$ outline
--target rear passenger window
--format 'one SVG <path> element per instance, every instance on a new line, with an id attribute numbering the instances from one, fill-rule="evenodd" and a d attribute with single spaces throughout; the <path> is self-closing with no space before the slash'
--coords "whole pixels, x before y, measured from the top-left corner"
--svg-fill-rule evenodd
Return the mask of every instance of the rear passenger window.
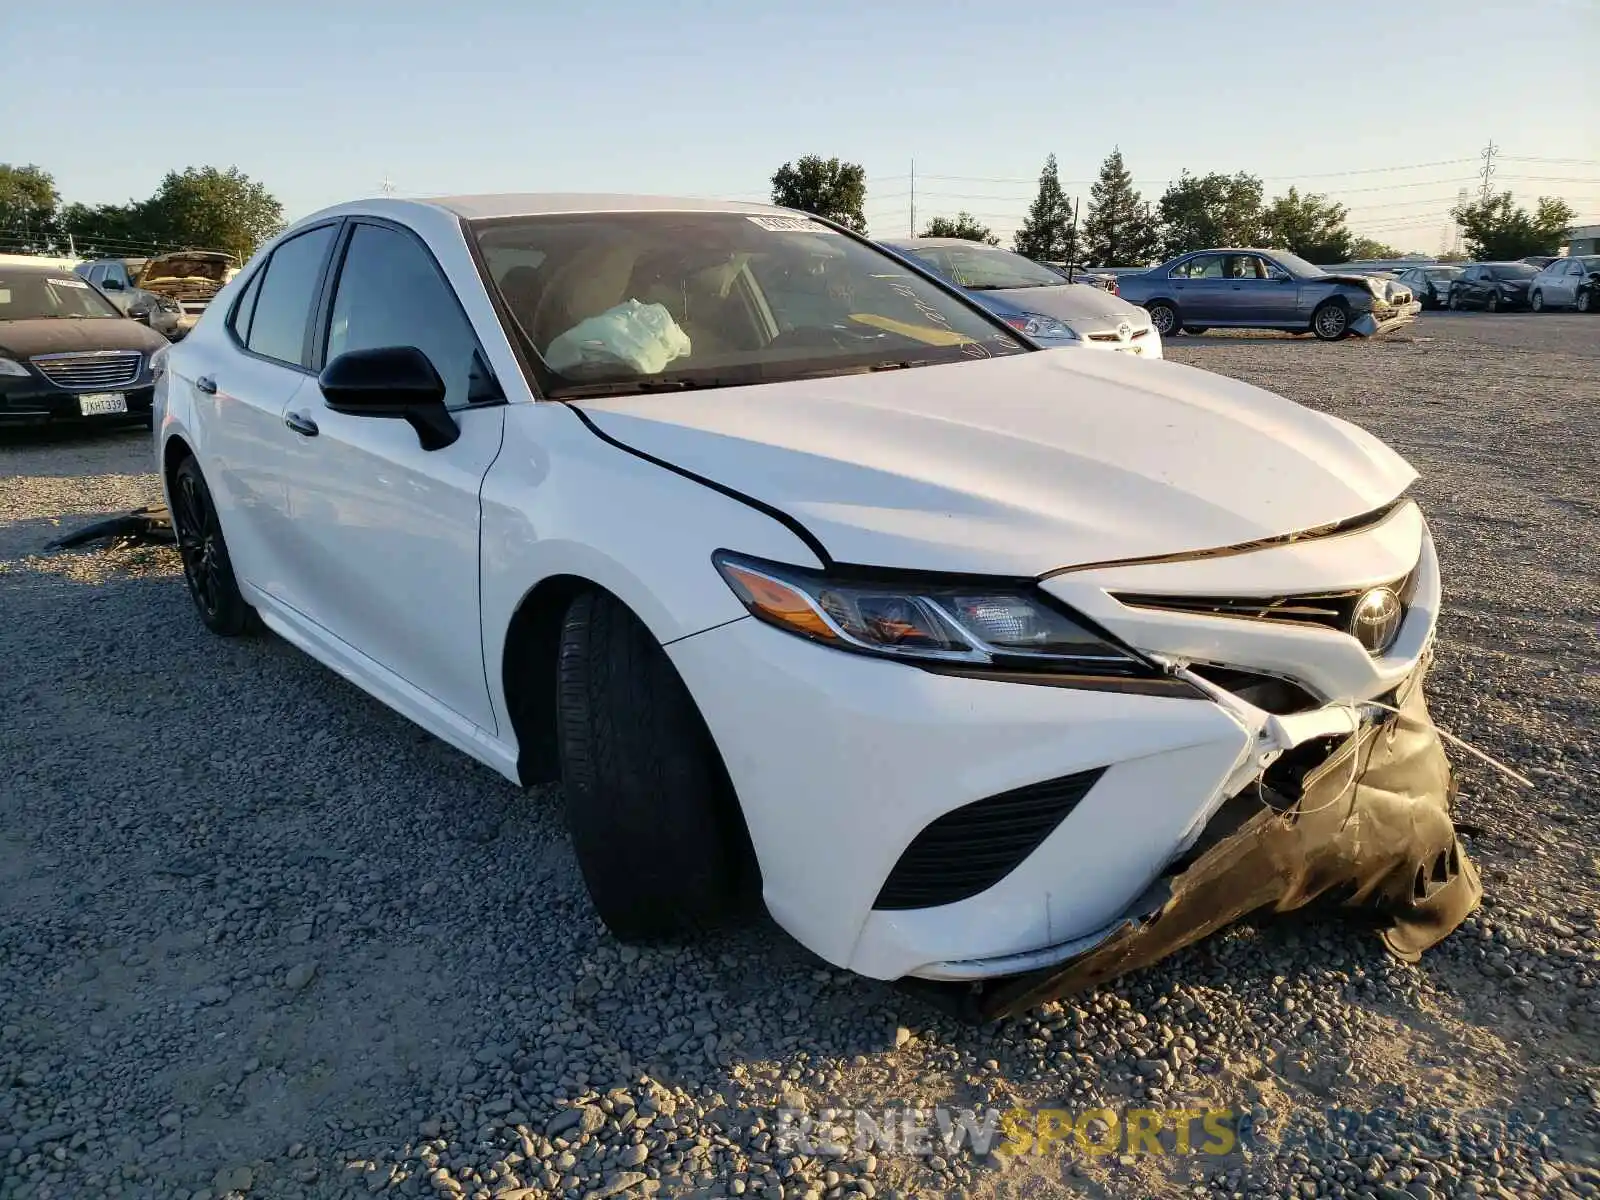
<path id="1" fill-rule="evenodd" d="M 235 326 L 251 352 L 295 366 L 306 366 L 306 336 L 321 269 L 337 227 L 324 225 L 283 242 L 275 249 L 252 288 L 256 294 L 245 296 L 238 315 L 249 317 L 246 326 Z M 244 310 L 246 303 L 252 307 L 247 315 Z"/>

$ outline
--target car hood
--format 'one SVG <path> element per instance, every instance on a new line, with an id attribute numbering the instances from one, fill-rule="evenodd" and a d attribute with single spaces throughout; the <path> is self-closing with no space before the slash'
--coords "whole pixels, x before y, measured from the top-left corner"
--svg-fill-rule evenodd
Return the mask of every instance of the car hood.
<path id="1" fill-rule="evenodd" d="M 1149 325 L 1148 313 L 1100 288 L 1084 284 L 1065 284 L 1058 286 L 987 290 L 973 293 L 979 301 L 994 300 L 1016 310 L 1053 317 L 1068 324 L 1103 325 L 1111 327 L 1125 320 L 1139 328 Z"/>
<path id="2" fill-rule="evenodd" d="M 167 340 L 138 322 L 124 318 L 97 318 L 79 319 L 41 318 L 0 321 L 0 356 L 21 359 L 43 354 L 101 350 L 137 350 L 149 352 L 167 344 Z"/>
<path id="3" fill-rule="evenodd" d="M 1365 431 L 1242 382 L 1180 364 L 1061 349 L 936 367 L 692 392 L 582 400 L 578 405 L 604 436 L 778 509 L 804 525 L 837 561 L 909 569 L 1035 577 L 1058 567 L 1211 549 L 1314 528 L 1368 513 L 1398 496 L 1416 476 L 1410 465 Z"/>

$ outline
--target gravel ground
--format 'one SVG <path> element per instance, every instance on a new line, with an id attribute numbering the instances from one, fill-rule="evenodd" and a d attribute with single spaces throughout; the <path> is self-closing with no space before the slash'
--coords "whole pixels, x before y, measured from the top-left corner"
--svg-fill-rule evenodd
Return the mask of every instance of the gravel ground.
<path id="1" fill-rule="evenodd" d="M 1600 323 L 1425 317 L 1405 339 L 1333 345 L 1283 338 L 1175 338 L 1170 356 L 1253 381 L 1366 425 L 1413 459 L 1446 566 L 1448 611 L 1432 685 L 1438 719 L 1536 780 L 1530 793 L 1463 759 L 1464 816 L 1486 884 L 1485 908 L 1415 968 L 1387 959 L 1372 936 L 1328 917 L 1240 927 L 1113 987 L 986 1028 L 960 1027 L 892 989 L 827 968 L 763 921 L 683 946 L 640 952 L 613 943 L 590 913 L 551 792 L 521 793 L 271 636 L 225 643 L 207 635 L 189 608 L 172 551 L 150 547 L 36 556 L 57 528 L 154 498 L 144 435 L 0 441 L 0 1197 L 188 1197 L 743 1195 L 782 1196 L 1600 1196 L 1600 747 L 1595 434 Z M 894 1110 L 915 1106 L 1222 1107 L 1249 1112 L 1255 1137 L 1230 1155 L 793 1153 L 776 1138 L 777 1107 Z"/>

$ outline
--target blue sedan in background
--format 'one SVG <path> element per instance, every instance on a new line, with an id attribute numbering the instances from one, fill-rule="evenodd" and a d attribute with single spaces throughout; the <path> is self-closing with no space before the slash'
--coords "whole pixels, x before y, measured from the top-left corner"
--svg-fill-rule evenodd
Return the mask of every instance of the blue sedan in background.
<path id="1" fill-rule="evenodd" d="M 1285 251 L 1229 248 L 1194 251 L 1140 273 L 1122 275 L 1119 279 L 1121 297 L 1146 308 L 1156 329 L 1165 337 L 1181 329 L 1195 334 L 1211 327 L 1236 327 L 1311 332 L 1323 340 L 1335 341 L 1349 334 L 1369 336 L 1397 328 L 1413 320 L 1420 307 L 1407 286 L 1384 276 L 1329 272 Z"/>

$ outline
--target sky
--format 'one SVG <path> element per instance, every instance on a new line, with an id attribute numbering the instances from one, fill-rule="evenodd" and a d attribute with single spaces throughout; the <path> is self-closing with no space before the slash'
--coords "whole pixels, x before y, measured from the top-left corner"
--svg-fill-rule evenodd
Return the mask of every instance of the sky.
<path id="1" fill-rule="evenodd" d="M 1496 144 L 1493 184 L 1529 204 L 1542 193 L 1566 197 L 1585 224 L 1600 220 L 1600 0 L 1411 0 L 1398 4 L 1305 5 L 1281 0 L 1063 0 L 1014 7 L 955 0 L 812 0 L 804 5 L 757 0 L 593 0 L 583 5 L 497 0 L 349 0 L 135 4 L 77 0 L 70 4 L 0 3 L 7 86 L 0 90 L 0 161 L 37 164 L 52 172 L 65 201 L 100 203 L 147 197 L 170 168 L 235 165 L 280 198 L 289 219 L 390 186 L 398 196 L 513 191 L 608 191 L 767 199 L 774 169 L 808 152 L 863 164 L 868 178 L 867 217 L 877 237 L 909 232 L 914 164 L 916 221 L 968 209 L 1008 239 L 1024 215 L 1046 154 L 1056 154 L 1067 195 L 1082 195 L 1111 148 L 1118 146 L 1148 200 L 1182 172 L 1251 171 L 1273 196 L 1291 186 L 1327 194 L 1350 207 L 1350 228 L 1404 249 L 1437 254 L 1451 235 L 1447 213 L 1462 186 L 1477 191 L 1484 147 Z"/>

